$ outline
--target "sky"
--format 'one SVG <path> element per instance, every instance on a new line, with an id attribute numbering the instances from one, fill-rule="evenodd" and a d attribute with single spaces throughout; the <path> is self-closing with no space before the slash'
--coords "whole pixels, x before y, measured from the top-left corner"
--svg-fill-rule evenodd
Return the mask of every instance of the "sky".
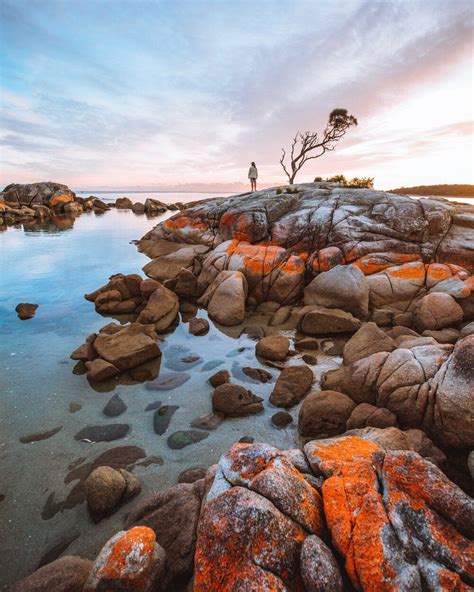
<path id="1" fill-rule="evenodd" d="M 336 174 L 374 177 L 376 187 L 383 189 L 423 184 L 474 182 L 473 2 L 450 0 L 397 1 L 239 0 L 0 0 L 1 19 L 0 60 L 0 185 L 51 180 L 64 183 L 75 189 L 241 189 L 246 182 L 249 162 L 257 162 L 260 186 L 283 184 L 286 180 L 279 163 L 282 147 L 287 147 L 296 131 L 322 131 L 332 108 L 345 108 L 359 120 L 358 127 L 350 129 L 334 151 L 308 163 L 296 179 L 303 182 Z"/>

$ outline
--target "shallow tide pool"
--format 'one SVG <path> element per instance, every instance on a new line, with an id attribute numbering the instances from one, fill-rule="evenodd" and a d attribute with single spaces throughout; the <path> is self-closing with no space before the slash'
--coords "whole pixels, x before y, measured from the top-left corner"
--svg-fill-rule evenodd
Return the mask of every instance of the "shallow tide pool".
<path id="1" fill-rule="evenodd" d="M 94 461 L 101 453 L 116 447 L 135 446 L 144 450 L 146 455 L 134 469 L 142 484 L 141 496 L 176 483 L 178 474 L 189 467 L 211 465 L 234 442 L 246 435 L 287 449 L 297 444 L 296 420 L 298 408 L 290 410 L 295 421 L 286 429 L 276 429 L 269 420 L 276 409 L 267 402 L 279 370 L 268 368 L 274 379 L 266 384 L 255 382 L 241 373 L 242 366 L 263 367 L 255 358 L 255 341 L 234 331 L 221 329 L 213 325 L 206 336 L 196 337 L 189 334 L 187 322 L 181 321 L 174 331 L 164 336 L 160 373 L 179 372 L 186 382 L 171 390 L 153 390 L 148 383 L 106 385 L 98 391 L 90 386 L 84 375 L 73 375 L 74 363 L 68 356 L 89 335 L 112 320 L 99 315 L 82 296 L 105 283 L 113 273 L 137 273 L 148 260 L 129 242 L 139 238 L 164 217 L 152 219 L 113 209 L 102 215 L 84 214 L 73 221 L 63 217 L 41 228 L 10 228 L 1 234 L 0 329 L 2 352 L 0 363 L 0 464 L 1 584 L 3 588 L 36 568 L 41 561 L 64 553 L 93 558 L 108 538 L 120 528 L 133 501 L 96 525 L 89 517 L 85 503 L 61 505 L 78 483 L 66 477 L 70 471 Z M 193 419 L 211 411 L 211 388 L 206 379 L 221 368 L 232 372 L 232 382 L 242 384 L 265 399 L 265 412 L 247 418 L 227 419 L 205 439 L 180 450 L 170 450 L 166 439 L 177 430 L 188 430 Z M 129 424 L 128 436 L 111 442 L 92 443 L 75 440 L 74 436 L 88 425 Z M 146 406 L 157 401 L 178 407 L 165 434 L 157 435 L 153 428 L 153 411 L 145 411 Z M 125 402 L 127 410 L 117 418 L 103 415 L 104 406 L 115 393 Z M 20 301 L 39 304 L 34 319 L 19 321 L 14 308 Z M 322 371 L 338 365 L 339 358 L 320 356 L 314 371 L 317 383 Z M 20 442 L 21 437 L 62 428 L 48 439 L 27 443 Z M 265 322 L 265 318 L 252 318 L 247 324 Z M 190 364 L 181 361 L 190 356 L 199 358 Z M 302 362 L 299 356 L 291 359 L 291 363 Z M 207 318 L 206 312 L 201 310 L 197 315 Z"/>

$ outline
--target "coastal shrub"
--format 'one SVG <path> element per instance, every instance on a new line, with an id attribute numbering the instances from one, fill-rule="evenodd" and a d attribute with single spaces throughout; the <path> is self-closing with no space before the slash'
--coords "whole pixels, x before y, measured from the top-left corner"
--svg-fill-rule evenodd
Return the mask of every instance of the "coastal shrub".
<path id="1" fill-rule="evenodd" d="M 348 186 L 350 187 L 367 188 L 373 188 L 374 184 L 374 178 L 366 177 L 360 177 L 362 178 L 355 177 L 348 182 Z"/>
<path id="2" fill-rule="evenodd" d="M 323 180 L 323 178 L 319 176 L 318 176 L 314 178 L 314 182 L 322 182 Z"/>
<path id="3" fill-rule="evenodd" d="M 296 194 L 298 193 L 298 189 L 295 187 L 288 186 L 286 189 L 286 193 L 289 194 Z"/>
<path id="4" fill-rule="evenodd" d="M 277 187 L 276 190 L 276 194 L 278 195 L 282 194 L 283 191 L 281 187 Z"/>
<path id="5" fill-rule="evenodd" d="M 344 187 L 361 188 L 373 188 L 374 184 L 374 178 L 368 177 L 355 177 L 349 180 L 342 174 L 341 174 L 326 178 L 326 181 L 334 183 L 341 183 Z"/>
<path id="6" fill-rule="evenodd" d="M 335 175 L 326 179 L 326 181 L 334 183 L 340 183 L 344 185 L 347 185 L 347 180 L 343 174 L 338 174 L 340 175 Z"/>

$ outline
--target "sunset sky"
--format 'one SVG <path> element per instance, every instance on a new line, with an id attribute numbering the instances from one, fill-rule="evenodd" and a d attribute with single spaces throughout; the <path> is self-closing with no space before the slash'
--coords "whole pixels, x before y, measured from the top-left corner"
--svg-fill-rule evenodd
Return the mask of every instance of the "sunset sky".
<path id="1" fill-rule="evenodd" d="M 160 0 L 1 0 L 1 90 L 0 184 L 53 180 L 77 189 L 172 188 L 222 188 L 247 181 L 248 163 L 255 159 L 263 186 L 285 182 L 279 163 L 281 146 L 287 145 L 296 130 L 320 130 L 333 107 L 345 107 L 360 120 L 334 152 L 308 164 L 296 180 L 309 182 L 316 175 L 374 176 L 377 188 L 439 183 L 473 183 L 473 19 L 474 3 L 455 1 L 350 1 L 256 0 L 250 1 Z"/>

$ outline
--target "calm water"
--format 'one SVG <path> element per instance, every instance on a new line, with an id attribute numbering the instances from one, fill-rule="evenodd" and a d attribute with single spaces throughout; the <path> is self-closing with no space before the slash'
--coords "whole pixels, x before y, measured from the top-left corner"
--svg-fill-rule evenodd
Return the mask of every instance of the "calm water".
<path id="1" fill-rule="evenodd" d="M 295 424 L 281 431 L 271 426 L 270 419 L 275 410 L 267 402 L 273 383 L 264 385 L 250 381 L 239 371 L 242 366 L 261 367 L 254 355 L 255 343 L 246 336 L 235 338 L 212 325 L 206 337 L 191 337 L 186 323 L 181 322 L 174 332 L 165 337 L 160 373 L 174 371 L 181 358 L 193 354 L 203 357 L 192 368 L 184 370 L 191 377 L 182 387 L 166 391 L 150 391 L 145 384 L 119 385 L 111 392 L 96 392 L 83 376 L 74 375 L 70 354 L 86 337 L 110 321 L 95 313 L 93 304 L 84 300 L 83 295 L 105 283 L 112 273 L 139 272 L 147 260 L 130 241 L 140 237 L 164 217 L 151 219 L 125 211 L 112 210 L 102 215 L 84 214 L 73 222 L 58 218 L 59 225 L 33 229 L 11 228 L 1 234 L 0 329 L 2 348 L 0 363 L 1 396 L 0 401 L 0 495 L 5 497 L 0 503 L 0 526 L 1 588 L 36 568 L 41 558 L 57 544 L 72 541 L 65 552 L 92 558 L 108 538 L 121 527 L 130 504 L 97 525 L 90 520 L 84 503 L 58 513 L 48 520 L 41 518 L 46 500 L 52 493 L 56 502 L 64 500 L 77 482 L 64 483 L 69 467 L 78 460 L 91 461 L 104 451 L 119 446 L 134 445 L 144 448 L 148 456 L 162 456 L 163 465 L 137 466 L 134 471 L 142 483 L 142 494 L 174 484 L 180 471 L 192 466 L 212 464 L 229 445 L 246 435 L 284 447 L 292 447 L 296 442 Z M 253 417 L 227 420 L 205 440 L 180 450 L 170 450 L 165 440 L 176 430 L 189 429 L 191 420 L 211 411 L 211 388 L 206 381 L 217 369 L 231 369 L 235 381 L 244 384 L 265 399 L 265 412 Z M 92 444 L 75 440 L 74 436 L 86 425 L 125 423 L 131 425 L 128 437 L 113 442 Z M 179 406 L 165 435 L 157 436 L 152 427 L 153 412 L 144 412 L 146 405 L 157 400 Z M 108 418 L 101 411 L 114 393 L 119 394 L 129 408 L 117 418 Z M 14 309 L 19 302 L 39 303 L 35 318 L 20 322 Z M 19 438 L 61 426 L 61 430 L 49 439 L 28 444 L 20 443 Z M 337 365 L 338 358 L 323 357 L 314 369 L 317 379 L 323 370 Z M 71 414 L 69 406 L 72 401 L 83 406 L 80 411 Z M 206 370 L 204 363 L 216 361 L 216 368 Z M 252 324 L 262 319 L 249 319 Z"/>

